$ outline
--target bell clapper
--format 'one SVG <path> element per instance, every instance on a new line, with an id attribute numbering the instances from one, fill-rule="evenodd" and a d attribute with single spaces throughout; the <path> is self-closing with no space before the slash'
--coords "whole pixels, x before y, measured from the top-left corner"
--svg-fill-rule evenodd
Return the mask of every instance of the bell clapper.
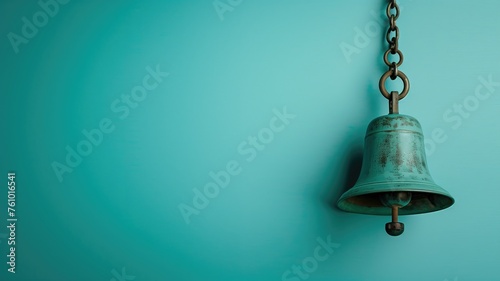
<path id="1" fill-rule="evenodd" d="M 387 234 L 391 235 L 392 236 L 397 236 L 401 235 L 404 231 L 404 224 L 399 222 L 398 221 L 398 213 L 400 206 L 396 205 L 392 205 L 392 222 L 387 223 L 385 227 Z"/>
<path id="2" fill-rule="evenodd" d="M 398 222 L 398 214 L 399 206 L 395 205 L 393 205 L 392 208 L 392 220 L 393 224 L 394 222 Z"/>
<path id="3" fill-rule="evenodd" d="M 392 208 L 392 221 L 386 224 L 385 227 L 387 234 L 393 236 L 397 236 L 401 235 L 404 231 L 404 223 L 398 222 L 399 208 L 402 208 L 408 205 L 411 200 L 412 196 L 411 192 L 389 192 L 387 193 L 383 193 L 380 197 L 381 202 L 386 206 Z"/>

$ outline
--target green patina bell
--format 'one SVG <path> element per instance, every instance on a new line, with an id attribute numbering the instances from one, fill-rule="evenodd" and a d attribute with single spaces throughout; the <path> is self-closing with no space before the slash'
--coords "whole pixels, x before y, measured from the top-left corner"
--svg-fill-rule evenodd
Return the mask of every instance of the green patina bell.
<path id="1" fill-rule="evenodd" d="M 394 236 L 400 235 L 404 230 L 404 225 L 397 221 L 398 214 L 403 215 L 417 214 L 436 211 L 447 208 L 453 204 L 454 200 L 448 192 L 434 183 L 427 166 L 424 145 L 424 140 L 421 127 L 418 121 L 411 116 L 396 114 L 391 114 L 375 118 L 368 126 L 365 139 L 365 144 L 362 168 L 358 179 L 355 185 L 341 196 L 338 202 L 338 207 L 343 210 L 349 212 L 376 215 L 392 215 L 394 220 L 386 225 L 387 233 Z"/>
<path id="2" fill-rule="evenodd" d="M 403 62 L 404 57 L 398 46 L 399 30 L 395 22 L 399 18 L 400 10 L 395 0 L 389 0 L 386 10 L 389 26 L 386 36 L 389 47 L 384 55 L 384 62 L 390 68 L 380 77 L 379 88 L 383 96 L 389 100 L 389 115 L 379 117 L 373 120 L 367 128 L 362 168 L 356 184 L 349 190 L 344 193 L 338 201 L 338 207 L 347 212 L 377 215 L 392 215 L 392 221 L 386 224 L 386 231 L 389 235 L 398 236 L 404 232 L 404 224 L 398 221 L 398 214 L 407 215 L 438 211 L 449 207 L 454 204 L 454 200 L 448 192 L 434 183 L 427 166 L 422 129 L 418 121 L 413 117 L 399 114 L 399 102 L 408 94 L 410 87 L 409 79 L 399 68 Z M 400 78 L 403 83 L 403 89 L 400 93 L 396 91 L 387 91 L 385 83 L 389 77 L 393 80 Z M 399 61 L 391 61 L 391 55 L 399 57 Z"/>
<path id="3" fill-rule="evenodd" d="M 399 114 L 399 103 L 408 93 L 410 89 L 410 82 L 406 76 L 399 68 L 403 62 L 403 54 L 398 46 L 399 32 L 396 22 L 399 16 L 399 7 L 395 0 L 389 0 L 387 5 L 386 12 L 390 24 L 386 34 L 389 49 L 384 53 L 384 62 L 390 68 L 380 77 L 379 88 L 383 96 L 389 100 L 389 115 L 382 116 L 374 119 L 367 127 L 365 139 L 365 150 L 360 175 L 355 185 L 341 196 L 337 204 L 340 209 L 347 212 L 374 215 L 392 215 L 392 221 L 385 225 L 385 229 L 388 234 L 394 236 L 402 235 L 405 224 L 398 222 L 398 215 L 411 215 L 437 211 L 450 207 L 455 201 L 447 191 L 435 184 L 429 172 L 425 155 L 424 138 L 420 124 L 416 119 L 410 116 Z M 394 80 L 399 77 L 403 82 L 403 89 L 400 94 L 396 91 L 388 92 L 385 85 L 388 77 Z M 399 60 L 391 62 L 389 56 L 398 54 Z"/>

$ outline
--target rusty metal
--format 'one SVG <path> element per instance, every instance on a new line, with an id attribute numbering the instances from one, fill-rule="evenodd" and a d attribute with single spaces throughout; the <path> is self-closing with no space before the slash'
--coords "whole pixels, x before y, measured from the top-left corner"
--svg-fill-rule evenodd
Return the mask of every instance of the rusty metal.
<path id="1" fill-rule="evenodd" d="M 434 182 L 429 172 L 425 152 L 423 133 L 420 123 L 414 117 L 398 114 L 388 114 L 374 119 L 368 126 L 366 133 L 362 167 L 356 184 L 342 195 L 338 202 L 338 206 L 342 211 L 375 215 L 391 215 L 394 205 L 399 206 L 397 215 L 409 215 L 437 211 L 450 207 L 454 203 L 454 199 L 449 193 Z M 404 224 L 397 222 L 392 222 L 385 226 L 390 235 L 401 234 L 404 230 Z"/>
<path id="2" fill-rule="evenodd" d="M 392 208 L 392 222 L 398 222 L 398 212 L 399 206 L 395 205 L 393 205 Z"/>
<path id="3" fill-rule="evenodd" d="M 383 96 L 389 100 L 389 114 L 375 119 L 369 124 L 366 133 L 362 168 L 356 184 L 349 190 L 343 193 L 337 203 L 338 208 L 347 212 L 377 215 L 391 215 L 392 221 L 385 225 L 386 232 L 393 237 L 403 234 L 405 228 L 404 224 L 398 221 L 398 215 L 410 215 L 438 211 L 449 207 L 455 203 L 454 199 L 446 190 L 435 184 L 428 170 L 426 159 L 422 129 L 418 121 L 413 117 L 399 114 L 399 101 L 406 97 L 410 89 L 410 84 L 408 78 L 399 68 L 404 60 L 403 54 L 399 49 L 399 29 L 395 23 L 401 13 L 395 0 L 389 0 L 386 12 L 389 19 L 389 28 L 386 34 L 386 39 L 389 44 L 389 48 L 384 54 L 384 63 L 390 68 L 380 77 L 379 88 Z M 389 77 L 393 80 L 399 78 L 403 81 L 403 88 L 400 93 L 393 90 L 389 92 L 386 87 L 386 82 Z M 389 54 L 398 55 L 399 61 L 390 61 Z"/>
<path id="4" fill-rule="evenodd" d="M 399 222 L 398 221 L 399 208 L 402 208 L 406 206 L 411 202 L 412 196 L 412 192 L 399 191 L 401 192 L 388 192 L 380 194 L 380 202 L 387 207 L 391 208 L 392 212 L 392 221 L 386 224 L 386 231 L 389 235 L 394 236 L 401 235 L 404 231 L 404 224 Z"/>
<path id="5" fill-rule="evenodd" d="M 394 15 L 394 20 L 396 20 L 399 18 L 400 12 L 399 6 L 397 4 L 395 0 L 389 0 L 389 3 L 386 9 L 386 13 L 388 18 L 391 18 L 391 15 Z M 395 9 L 396 14 L 392 14 L 391 11 L 393 9 Z"/>
<path id="6" fill-rule="evenodd" d="M 400 222 L 398 222 L 398 212 L 400 207 L 396 205 L 392 205 L 392 221 L 388 223 L 386 223 L 385 227 L 386 233 L 387 233 L 392 236 L 397 236 L 401 235 L 404 231 L 404 224 Z"/>
<path id="7" fill-rule="evenodd" d="M 389 49 L 384 53 L 384 63 L 388 66 L 392 66 L 392 62 L 389 61 L 389 56 L 390 52 L 392 55 L 392 51 L 393 50 Z M 397 67 L 401 66 L 404 60 L 404 57 L 401 51 L 399 50 L 398 50 L 393 54 L 398 54 L 399 58 L 398 62 L 396 64 Z"/>
<path id="8" fill-rule="evenodd" d="M 386 81 L 392 74 L 392 70 L 388 70 L 387 72 L 383 74 L 379 82 L 379 87 L 381 92 L 383 96 L 390 100 L 391 99 L 391 95 L 387 90 L 385 86 Z M 402 92 L 398 95 L 398 99 L 401 100 L 407 95 L 410 89 L 410 85 L 409 80 L 406 75 L 402 72 L 398 71 L 397 75 L 402 81 L 404 86 Z M 392 91 L 397 93 L 399 93 L 396 91 Z"/>
<path id="9" fill-rule="evenodd" d="M 391 98 L 389 101 L 389 114 L 398 114 L 399 112 L 399 96 L 397 92 L 395 91 L 394 91 L 390 93 Z"/>
<path id="10" fill-rule="evenodd" d="M 399 29 L 396 22 L 400 15 L 400 10 L 398 5 L 395 0 L 390 0 L 386 9 L 386 14 L 389 20 L 389 27 L 386 34 L 386 40 L 390 46 L 383 56 L 384 62 L 389 68 L 387 72 L 383 74 L 379 82 L 379 88 L 381 92 L 389 101 L 389 113 L 398 113 L 398 107 L 397 102 L 394 101 L 392 93 L 390 94 L 386 87 L 385 83 L 388 77 L 394 80 L 399 77 L 403 80 L 404 87 L 401 94 L 397 95 L 400 101 L 408 94 L 410 87 L 409 81 L 406 75 L 398 69 L 404 61 L 404 56 L 399 47 Z M 395 55 L 397 54 L 399 58 L 398 61 L 391 62 L 389 58 L 389 54 Z"/>

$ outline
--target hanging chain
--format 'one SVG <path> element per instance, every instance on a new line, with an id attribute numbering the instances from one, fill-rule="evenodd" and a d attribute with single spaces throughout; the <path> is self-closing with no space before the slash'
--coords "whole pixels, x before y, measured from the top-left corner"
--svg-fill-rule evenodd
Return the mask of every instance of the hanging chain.
<path id="1" fill-rule="evenodd" d="M 389 27 L 386 35 L 386 39 L 389 45 L 389 49 L 384 54 L 384 62 L 390 68 L 381 78 L 379 84 L 379 88 L 381 92 L 389 101 L 389 112 L 397 114 L 399 112 L 398 105 L 398 101 L 404 98 L 408 94 L 410 86 L 408 78 L 403 72 L 398 69 L 401 65 L 403 63 L 404 57 L 402 53 L 399 49 L 399 29 L 395 22 L 399 18 L 400 10 L 396 0 L 390 0 L 386 10 L 386 13 L 389 20 Z M 401 93 L 394 91 L 388 92 L 385 86 L 385 81 L 390 77 L 392 81 L 399 77 L 403 82 L 404 87 Z M 399 61 L 395 61 L 391 62 L 389 59 L 389 54 L 399 56 Z"/>

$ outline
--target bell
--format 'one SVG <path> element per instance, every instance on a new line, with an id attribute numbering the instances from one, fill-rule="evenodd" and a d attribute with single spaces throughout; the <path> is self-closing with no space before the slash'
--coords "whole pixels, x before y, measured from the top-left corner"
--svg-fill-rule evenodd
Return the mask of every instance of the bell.
<path id="1" fill-rule="evenodd" d="M 368 126 L 365 138 L 365 144 L 362 168 L 356 184 L 349 190 L 344 193 L 338 201 L 338 207 L 347 212 L 377 215 L 392 215 L 392 222 L 386 224 L 386 231 L 389 235 L 397 236 L 403 233 L 405 224 L 398 222 L 398 215 L 407 215 L 438 211 L 449 207 L 454 203 L 454 199 L 446 190 L 435 184 L 428 170 L 426 159 L 422 129 L 418 121 L 411 116 L 396 114 L 390 114 L 374 119 Z"/>

